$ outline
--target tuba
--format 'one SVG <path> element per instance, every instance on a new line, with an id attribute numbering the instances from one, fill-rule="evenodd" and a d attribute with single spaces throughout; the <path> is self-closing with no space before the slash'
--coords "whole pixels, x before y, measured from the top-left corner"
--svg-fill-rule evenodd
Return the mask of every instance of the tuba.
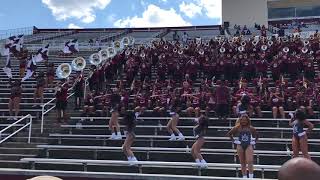
<path id="1" fill-rule="evenodd" d="M 226 49 L 223 47 L 221 47 L 219 51 L 221 52 L 219 53 L 225 53 Z"/>
<path id="2" fill-rule="evenodd" d="M 71 75 L 72 69 L 71 65 L 67 63 L 62 63 L 61 66 L 60 64 L 56 70 L 56 76 L 61 79 L 65 79 L 69 77 Z"/>
<path id="3" fill-rule="evenodd" d="M 311 43 L 307 40 L 303 41 L 304 46 L 307 46 Z"/>
<path id="4" fill-rule="evenodd" d="M 288 53 L 290 50 L 288 47 L 284 47 L 283 50 L 284 53 Z"/>
<path id="5" fill-rule="evenodd" d="M 273 45 L 273 41 L 268 41 L 268 43 L 267 43 L 269 47 Z"/>
<path id="6" fill-rule="evenodd" d="M 176 49 L 178 48 L 174 48 L 173 51 L 173 53 L 177 53 L 178 50 Z"/>
<path id="7" fill-rule="evenodd" d="M 102 57 L 100 53 L 93 53 L 95 54 L 91 54 L 89 58 L 89 61 L 91 64 L 96 66 L 102 63 L 102 61 L 106 60 L 107 58 L 108 60 L 108 57 L 104 59 Z"/>
<path id="8" fill-rule="evenodd" d="M 108 54 L 107 52 L 108 58 L 113 58 L 116 54 L 116 49 L 112 47 L 108 47 L 110 48 L 107 48 L 107 50 Z"/>
<path id="9" fill-rule="evenodd" d="M 303 54 L 306 54 L 308 52 L 308 48 L 307 47 L 303 47 L 301 51 L 302 51 Z"/>
<path id="10" fill-rule="evenodd" d="M 255 40 L 253 42 L 252 40 L 252 45 L 255 46 L 259 43 L 257 42 L 259 41 Z"/>
<path id="11" fill-rule="evenodd" d="M 200 49 L 199 52 L 200 55 L 204 55 L 204 53 L 205 53 L 203 49 Z"/>
<path id="12" fill-rule="evenodd" d="M 169 48 L 168 45 L 165 45 L 164 48 L 166 50 Z"/>
<path id="13" fill-rule="evenodd" d="M 262 51 L 266 51 L 268 47 L 267 45 L 262 45 L 261 48 Z"/>
<path id="14" fill-rule="evenodd" d="M 238 47 L 238 51 L 241 52 L 243 52 L 245 50 L 243 46 L 239 46 L 241 47 Z"/>
<path id="15" fill-rule="evenodd" d="M 113 44 L 113 46 L 116 51 L 120 51 L 122 48 L 122 43 L 119 41 L 115 41 Z"/>
<path id="16" fill-rule="evenodd" d="M 81 70 L 85 69 L 86 65 L 86 60 L 82 57 L 78 57 L 74 59 L 71 64 L 73 70 L 78 71 L 83 71 Z"/>
<path id="17" fill-rule="evenodd" d="M 182 55 L 183 54 L 183 50 L 181 48 L 178 52 L 179 55 Z"/>
<path id="18" fill-rule="evenodd" d="M 123 37 L 121 41 L 121 43 L 123 46 L 124 47 L 128 47 L 130 45 L 130 41 L 129 37 Z"/>
<path id="19" fill-rule="evenodd" d="M 104 50 L 100 50 L 98 53 L 99 58 L 100 57 L 102 61 L 108 59 L 109 58 L 108 54 L 108 50 L 106 49 L 102 49 Z M 91 56 L 95 54 L 93 54 L 90 56 L 90 60 L 92 57 Z"/>
<path id="20" fill-rule="evenodd" d="M 241 43 L 241 47 L 242 45 L 243 47 L 246 46 L 246 42 L 244 41 L 242 41 Z"/>

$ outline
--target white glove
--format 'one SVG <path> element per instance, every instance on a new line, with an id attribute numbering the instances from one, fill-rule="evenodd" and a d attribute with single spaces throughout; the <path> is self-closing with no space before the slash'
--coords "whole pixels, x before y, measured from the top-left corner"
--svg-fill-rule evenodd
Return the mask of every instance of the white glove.
<path id="1" fill-rule="evenodd" d="M 234 144 L 240 145 L 242 143 L 238 140 L 234 140 Z"/>
<path id="2" fill-rule="evenodd" d="M 256 141 L 255 140 L 251 140 L 250 144 L 253 145 L 257 144 L 256 143 Z"/>

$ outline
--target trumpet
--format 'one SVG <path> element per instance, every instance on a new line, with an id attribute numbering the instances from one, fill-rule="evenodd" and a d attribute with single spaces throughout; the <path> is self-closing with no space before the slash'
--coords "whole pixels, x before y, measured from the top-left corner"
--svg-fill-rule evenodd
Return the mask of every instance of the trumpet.
<path id="1" fill-rule="evenodd" d="M 269 47 L 273 45 L 273 41 L 268 41 L 268 45 Z"/>
<path id="2" fill-rule="evenodd" d="M 78 71 L 82 71 L 86 66 L 86 60 L 82 57 L 78 57 L 74 59 L 71 64 L 73 70 Z"/>

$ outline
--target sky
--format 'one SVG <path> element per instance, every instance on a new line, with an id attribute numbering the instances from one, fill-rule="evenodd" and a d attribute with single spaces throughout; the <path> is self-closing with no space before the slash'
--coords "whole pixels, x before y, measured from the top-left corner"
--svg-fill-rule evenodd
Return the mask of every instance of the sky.
<path id="1" fill-rule="evenodd" d="M 4 30 L 21 28 L 35 26 L 39 28 L 91 28 L 136 27 L 160 27 L 179 26 L 202 25 L 214 25 L 221 24 L 222 9 L 221 4 L 221 0 L 3 0 L 0 7 L 0 30 Z"/>

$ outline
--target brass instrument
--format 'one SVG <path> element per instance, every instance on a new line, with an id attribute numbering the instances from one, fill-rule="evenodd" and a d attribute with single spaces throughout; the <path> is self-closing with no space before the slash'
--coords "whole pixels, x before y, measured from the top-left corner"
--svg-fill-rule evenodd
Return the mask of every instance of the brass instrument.
<path id="1" fill-rule="evenodd" d="M 71 75 L 72 69 L 71 65 L 67 63 L 62 63 L 61 66 L 60 64 L 56 70 L 56 76 L 61 79 L 65 79 L 69 77 Z"/>
<path id="2" fill-rule="evenodd" d="M 73 70 L 78 71 L 82 71 L 86 66 L 86 60 L 82 57 L 78 57 L 74 59 L 71 64 Z"/>

